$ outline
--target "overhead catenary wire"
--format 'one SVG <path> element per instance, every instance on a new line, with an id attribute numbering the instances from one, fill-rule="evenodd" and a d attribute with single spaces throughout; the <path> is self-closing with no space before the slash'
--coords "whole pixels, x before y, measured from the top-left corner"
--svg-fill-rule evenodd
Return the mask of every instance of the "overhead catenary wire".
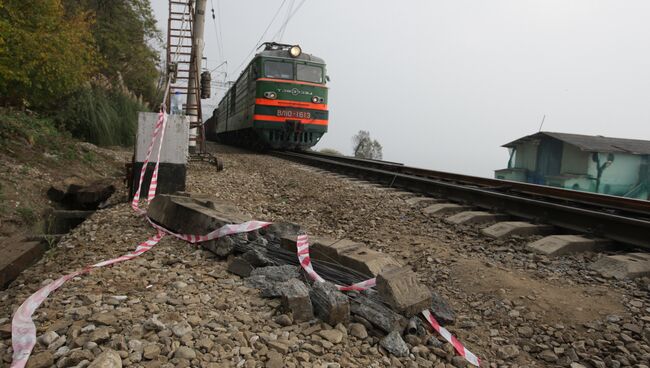
<path id="1" fill-rule="evenodd" d="M 286 29 L 286 25 L 288 24 L 288 20 L 291 15 L 293 8 L 295 4 L 295 0 L 290 0 L 290 1 L 289 5 L 287 9 L 285 21 L 283 25 L 280 29 L 281 29 L 281 32 L 277 40 L 281 43 Z"/>
<path id="2" fill-rule="evenodd" d="M 211 0 L 211 8 L 213 23 L 217 45 L 218 56 L 217 61 L 218 62 L 225 60 L 225 56 L 223 50 L 223 38 L 221 32 L 221 18 L 220 13 L 219 0 L 217 0 L 217 15 L 215 13 L 214 0 Z M 217 22 L 217 16 L 218 16 L 220 22 Z"/>
<path id="3" fill-rule="evenodd" d="M 307 1 L 305 0 L 301 0 L 301 1 L 295 9 L 287 18 L 276 34 L 271 38 L 276 40 L 281 31 L 283 36 L 284 30 L 295 14 L 299 11 L 302 6 Z"/>
<path id="4" fill-rule="evenodd" d="M 244 58 L 240 64 L 236 67 L 234 71 L 236 71 L 240 69 L 246 62 L 259 46 L 264 37 L 272 25 L 275 21 L 278 15 L 285 4 L 287 0 L 283 0 L 269 23 L 262 34 L 259 38 L 250 52 Z"/>

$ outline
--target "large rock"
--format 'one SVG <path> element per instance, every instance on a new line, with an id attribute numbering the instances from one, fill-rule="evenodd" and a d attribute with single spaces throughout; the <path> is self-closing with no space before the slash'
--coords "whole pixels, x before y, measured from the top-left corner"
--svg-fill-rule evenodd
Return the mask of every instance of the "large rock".
<path id="1" fill-rule="evenodd" d="M 351 296 L 350 303 L 351 313 L 363 318 L 369 322 L 374 326 L 388 333 L 394 330 L 401 330 L 407 325 L 407 320 L 401 315 L 396 313 L 389 308 L 380 303 L 375 301 L 368 297 L 360 295 L 347 294 Z"/>
<path id="2" fill-rule="evenodd" d="M 394 268 L 378 274 L 376 288 L 381 298 L 395 310 L 409 317 L 417 314 L 431 305 L 432 299 L 431 292 L 425 285 L 418 281 L 417 276 L 409 267 Z"/>
<path id="3" fill-rule="evenodd" d="M 185 359 L 189 360 L 197 358 L 196 357 L 196 351 L 193 349 L 189 347 L 185 346 L 181 346 L 174 352 L 174 357 L 178 359 Z"/>
<path id="4" fill-rule="evenodd" d="M 409 350 L 408 346 L 404 341 L 401 336 L 397 331 L 392 331 L 380 341 L 380 345 L 390 353 L 398 357 L 404 357 L 409 354 Z"/>
<path id="5" fill-rule="evenodd" d="M 250 217 L 242 213 L 233 205 L 225 201 L 210 196 L 189 194 L 181 195 L 169 195 L 164 194 L 156 196 L 149 206 L 147 214 L 152 220 L 168 229 L 177 233 L 198 235 L 202 235 L 219 228 L 226 224 L 241 223 L 250 220 Z"/>
<path id="6" fill-rule="evenodd" d="M 247 261 L 240 257 L 234 257 L 230 262 L 227 269 L 228 271 L 241 277 L 249 277 L 254 269 L 252 265 Z"/>
<path id="7" fill-rule="evenodd" d="M 436 319 L 441 325 L 453 324 L 455 321 L 455 314 L 452 308 L 447 301 L 438 294 L 436 292 L 432 292 L 431 295 L 432 299 L 431 306 L 431 311 L 433 315 Z"/>
<path id="8" fill-rule="evenodd" d="M 109 349 L 105 351 L 95 358 L 92 363 L 87 368 L 122 368 L 122 360 L 119 354 L 115 351 Z"/>
<path id="9" fill-rule="evenodd" d="M 350 317 L 350 306 L 348 297 L 338 290 L 335 285 L 329 282 L 316 282 L 313 286 L 310 294 L 315 313 L 320 319 L 333 326 L 339 323 L 344 323 L 348 321 Z"/>
<path id="10" fill-rule="evenodd" d="M 53 354 L 49 351 L 45 351 L 34 355 L 28 360 L 27 368 L 45 368 L 54 365 L 54 359 Z"/>
<path id="11" fill-rule="evenodd" d="M 299 280 L 297 279 L 291 279 L 288 281 L 277 284 L 277 288 L 282 296 L 282 304 L 285 309 L 292 312 L 294 321 L 307 321 L 313 319 L 314 315 L 310 295 L 309 287 Z"/>

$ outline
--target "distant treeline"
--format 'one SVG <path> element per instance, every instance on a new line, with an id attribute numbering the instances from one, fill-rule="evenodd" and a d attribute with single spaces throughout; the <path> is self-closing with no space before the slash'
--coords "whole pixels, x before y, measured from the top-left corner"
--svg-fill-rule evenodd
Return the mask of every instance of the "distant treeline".
<path id="1" fill-rule="evenodd" d="M 27 109 L 56 118 L 62 129 L 66 129 L 77 136 L 98 144 L 131 144 L 137 110 L 161 103 L 157 88 L 159 55 L 155 48 L 162 43 L 149 0 L 1 0 L 0 5 L 0 105 L 20 109 Z"/>

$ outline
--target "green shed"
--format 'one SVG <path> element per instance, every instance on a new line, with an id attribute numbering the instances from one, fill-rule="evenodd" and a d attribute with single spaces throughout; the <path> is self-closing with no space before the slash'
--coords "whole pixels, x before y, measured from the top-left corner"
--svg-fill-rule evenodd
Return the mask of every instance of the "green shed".
<path id="1" fill-rule="evenodd" d="M 517 181 L 606 194 L 650 200 L 650 141 L 552 132 L 539 132 L 502 145 L 509 150 L 510 155 L 507 169 L 495 170 L 495 178 L 499 179 Z"/>

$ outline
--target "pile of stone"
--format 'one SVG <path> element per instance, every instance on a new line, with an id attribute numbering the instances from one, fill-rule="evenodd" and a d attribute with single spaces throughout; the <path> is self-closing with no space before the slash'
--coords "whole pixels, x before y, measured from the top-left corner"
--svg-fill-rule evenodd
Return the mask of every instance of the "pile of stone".
<path id="1" fill-rule="evenodd" d="M 103 203 L 107 201 L 116 190 L 115 186 L 111 180 L 100 180 L 89 182 L 75 176 L 67 178 L 60 182 L 54 184 L 48 189 L 47 194 L 48 198 L 63 208 L 69 210 L 97 210 Z"/>
<path id="2" fill-rule="evenodd" d="M 287 223 L 275 223 L 269 227 L 243 234 L 237 234 L 202 243 L 202 246 L 228 262 L 228 271 L 244 278 L 250 286 L 260 289 L 262 297 L 281 298 L 281 314 L 276 322 L 282 325 L 305 322 L 318 318 L 331 326 L 355 324 L 362 325 L 367 333 L 383 337 L 379 344 L 393 355 L 400 357 L 409 355 L 409 348 L 402 337 L 402 333 L 423 336 L 427 330 L 418 315 L 423 309 L 431 309 L 435 317 L 443 324 L 454 322 L 454 313 L 446 302 L 422 283 L 410 268 L 404 266 L 388 255 L 347 239 L 337 240 L 322 238 L 311 239 L 310 256 L 316 271 L 330 281 L 314 282 L 301 270 L 296 254 L 296 237 L 301 230 L 298 225 Z M 175 195 L 158 195 L 148 209 L 149 218 L 172 231 L 185 234 L 205 234 L 224 225 L 250 220 L 249 216 L 241 213 L 233 206 L 217 199 L 188 193 L 182 193 Z M 375 288 L 362 291 L 340 292 L 334 283 L 349 284 L 375 277 L 377 281 Z"/>
<path id="3" fill-rule="evenodd" d="M 83 222 L 99 208 L 103 208 L 116 189 L 111 179 L 98 180 L 93 182 L 88 182 L 78 177 L 74 176 L 67 178 L 60 182 L 54 184 L 48 189 L 47 194 L 48 198 L 55 203 L 54 208 L 50 209 L 45 215 L 45 228 L 43 229 L 45 234 L 59 238 Z"/>

